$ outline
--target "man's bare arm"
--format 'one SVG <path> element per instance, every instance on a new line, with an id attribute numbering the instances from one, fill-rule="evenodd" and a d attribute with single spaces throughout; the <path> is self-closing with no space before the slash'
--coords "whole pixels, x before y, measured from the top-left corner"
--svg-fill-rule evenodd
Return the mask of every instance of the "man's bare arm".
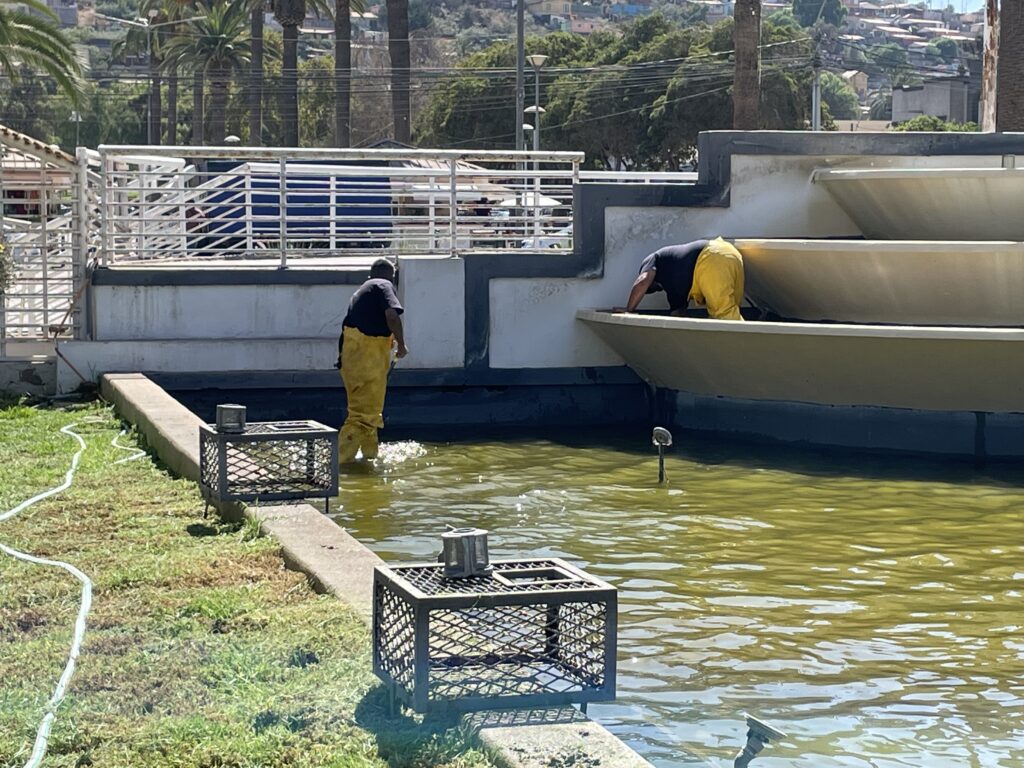
<path id="1" fill-rule="evenodd" d="M 625 310 L 627 312 L 634 312 L 638 307 L 647 291 L 654 282 L 656 271 L 652 269 L 639 274 L 631 289 Z"/>
<path id="2" fill-rule="evenodd" d="M 392 333 L 396 341 L 397 346 L 396 353 L 396 358 L 401 359 L 409 353 L 404 340 L 404 331 L 401 317 L 396 310 L 389 308 L 385 310 L 385 318 L 389 329 Z"/>

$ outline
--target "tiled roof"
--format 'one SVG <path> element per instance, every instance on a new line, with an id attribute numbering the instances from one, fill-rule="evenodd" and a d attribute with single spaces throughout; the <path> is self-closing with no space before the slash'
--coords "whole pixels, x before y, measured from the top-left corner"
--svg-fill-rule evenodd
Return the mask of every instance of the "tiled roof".
<path id="1" fill-rule="evenodd" d="M 75 165 L 75 158 L 62 150 L 56 145 L 50 145 L 25 134 L 13 130 L 4 125 L 0 125 L 0 143 L 39 158 L 44 161 L 70 165 Z"/>

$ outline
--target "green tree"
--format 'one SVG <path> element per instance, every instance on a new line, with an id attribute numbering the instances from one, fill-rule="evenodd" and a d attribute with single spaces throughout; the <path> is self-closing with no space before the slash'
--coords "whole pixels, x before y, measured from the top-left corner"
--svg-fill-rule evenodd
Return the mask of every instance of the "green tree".
<path id="1" fill-rule="evenodd" d="M 891 120 L 892 112 L 892 93 L 885 93 L 877 96 L 871 101 L 869 109 L 869 119 L 874 121 L 887 120 Z"/>
<path id="2" fill-rule="evenodd" d="M 847 10 L 840 0 L 793 0 L 793 14 L 803 27 L 811 27 L 820 21 L 833 26 L 839 27 L 843 25 L 847 14 Z"/>
<path id="3" fill-rule="evenodd" d="M 409 0 L 387 0 L 388 47 L 391 67 L 391 97 L 395 140 L 407 144 L 411 142 L 410 77 L 411 60 L 409 34 Z"/>
<path id="4" fill-rule="evenodd" d="M 732 89 L 733 67 L 723 53 L 733 50 L 733 19 L 728 19 L 711 28 L 706 25 L 682 26 L 654 14 L 624 27 L 621 35 L 598 33 L 585 37 L 560 33 L 526 40 L 527 53 L 548 54 L 547 71 L 558 74 L 542 83 L 541 102 L 546 110 L 542 124 L 542 144 L 545 148 L 583 150 L 589 167 L 608 169 L 677 169 L 692 160 L 699 131 L 730 128 L 733 116 Z M 416 138 L 421 145 L 508 149 L 513 142 L 514 88 L 514 47 L 505 40 L 461 60 L 456 67 L 466 70 L 464 75 L 435 90 L 417 119 Z M 810 112 L 810 69 L 791 62 L 808 58 L 809 44 L 801 40 L 763 50 L 759 125 L 773 129 L 803 128 Z M 766 19 L 762 26 L 762 40 L 770 43 L 793 41 L 795 36 Z"/>
<path id="5" fill-rule="evenodd" d="M 52 77 L 60 89 L 76 98 L 83 93 L 82 67 L 75 54 L 74 48 L 58 27 L 55 14 L 41 0 L 0 0 L 0 70 L 13 79 L 19 78 L 23 72 L 41 72 Z"/>
<path id="6" fill-rule="evenodd" d="M 733 128 L 737 130 L 755 130 L 759 127 L 761 2 L 757 0 L 736 0 L 734 15 L 734 45 Z"/>
<path id="7" fill-rule="evenodd" d="M 203 110 L 198 108 L 203 102 L 203 79 L 208 80 L 210 89 L 209 140 L 215 144 L 222 142 L 225 136 L 226 111 L 229 88 L 233 74 L 244 70 L 251 58 L 249 31 L 250 12 L 242 2 L 227 3 L 219 2 L 205 8 L 204 17 L 192 22 L 192 33 L 175 38 L 168 43 L 168 55 L 180 62 L 189 62 L 195 76 L 194 83 L 195 121 L 204 119 Z"/>
<path id="8" fill-rule="evenodd" d="M 307 10 L 306 0 L 273 0 L 274 16 L 283 29 L 283 52 L 279 107 L 283 130 L 282 141 L 285 146 L 294 147 L 299 146 L 298 112 L 298 30 L 305 18 Z"/>
<path id="9" fill-rule="evenodd" d="M 50 135 L 63 147 L 71 147 L 77 144 L 94 148 L 102 144 L 145 144 L 147 127 L 145 118 L 148 87 L 139 83 L 116 82 L 99 87 L 89 83 L 82 97 L 77 104 L 65 96 L 57 96 L 50 111 L 52 124 Z M 71 120 L 73 110 L 79 114 L 81 120 L 77 124 Z"/>
<path id="10" fill-rule="evenodd" d="M 321 56 L 301 62 L 299 76 L 301 84 L 299 106 L 300 147 L 316 147 L 333 146 L 335 137 L 335 111 L 336 101 L 332 79 L 334 68 L 331 57 Z"/>
<path id="11" fill-rule="evenodd" d="M 894 131 L 919 132 L 975 132 L 979 130 L 978 124 L 972 122 L 960 123 L 953 121 L 947 121 L 933 115 L 920 115 L 893 127 Z"/>
<path id="12" fill-rule="evenodd" d="M 845 80 L 833 73 L 825 71 L 821 73 L 821 97 L 828 106 L 831 114 L 835 119 L 852 120 L 860 117 L 860 110 L 859 101 L 856 93 Z"/>
<path id="13" fill-rule="evenodd" d="M 945 63 L 950 64 L 957 60 L 960 54 L 960 50 L 956 41 L 948 38 L 940 37 L 934 43 L 935 47 Z"/>
<path id="14" fill-rule="evenodd" d="M 921 80 L 915 70 L 910 66 L 906 50 L 893 42 L 872 47 L 869 52 L 869 60 L 878 70 L 889 78 L 893 86 L 915 84 Z"/>
<path id="15" fill-rule="evenodd" d="M 248 145 L 261 146 L 263 142 L 263 95 L 264 89 L 265 13 L 269 8 L 267 0 L 249 0 L 250 8 L 250 41 L 251 53 L 249 69 L 248 96 L 248 111 L 249 115 L 248 132 Z"/>

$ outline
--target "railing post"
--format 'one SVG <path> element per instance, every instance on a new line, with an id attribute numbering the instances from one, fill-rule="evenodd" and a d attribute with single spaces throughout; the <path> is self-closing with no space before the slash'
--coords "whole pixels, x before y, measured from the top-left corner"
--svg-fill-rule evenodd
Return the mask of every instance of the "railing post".
<path id="1" fill-rule="evenodd" d="M 8 302 L 6 291 L 0 291 L 0 360 L 4 360 L 7 355 L 7 339 L 6 318 Z M 3 226 L 6 218 L 5 209 L 4 173 L 0 173 L 0 232 L 3 232 Z M 6 148 L 0 145 L 0 162 L 7 156 Z M 12 255 L 9 251 L 6 255 L 9 257 Z M 11 248 L 9 242 L 6 247 Z"/>
<path id="2" fill-rule="evenodd" d="M 450 190 L 449 196 L 450 216 L 450 256 L 454 258 L 458 256 L 458 210 L 457 187 L 457 159 L 453 158 L 449 160 Z"/>
<path id="3" fill-rule="evenodd" d="M 110 183 L 110 177 L 109 170 L 110 162 L 106 153 L 101 150 L 100 179 L 100 191 L 99 208 L 101 231 L 99 258 L 99 263 L 103 266 L 109 266 L 111 255 L 110 213 L 109 208 L 111 204 L 109 187 Z"/>
<path id="4" fill-rule="evenodd" d="M 250 165 L 247 171 L 244 180 L 244 206 L 246 225 L 246 244 L 247 256 L 252 257 L 254 249 L 254 238 L 253 234 L 254 216 L 255 215 L 253 202 L 252 187 L 252 170 Z"/>
<path id="5" fill-rule="evenodd" d="M 330 224 L 329 235 L 330 248 L 333 254 L 337 248 L 337 228 L 338 206 L 338 178 L 336 174 L 332 174 L 329 181 L 330 195 L 330 205 L 329 220 Z"/>
<path id="6" fill-rule="evenodd" d="M 49 198 L 48 175 L 45 163 L 40 163 L 40 179 L 39 204 L 40 226 L 39 250 L 41 258 L 41 285 L 42 297 L 43 336 L 45 339 L 50 327 L 50 313 L 51 309 L 49 297 L 50 289 L 50 231 L 48 219 Z"/>
<path id="7" fill-rule="evenodd" d="M 283 269 L 287 268 L 287 163 L 286 158 L 281 157 L 279 161 L 279 225 L 280 247 L 280 261 L 279 268 Z"/>
<path id="8" fill-rule="evenodd" d="M 73 245 L 72 290 L 72 297 L 77 295 L 79 287 L 85 279 L 88 262 L 89 236 L 88 219 L 89 215 L 88 198 L 88 149 L 79 146 L 76 150 L 75 208 L 77 221 L 73 222 L 73 228 L 78 241 Z M 71 317 L 74 339 L 83 339 L 83 323 L 76 321 L 81 313 L 76 308 Z"/>
<path id="9" fill-rule="evenodd" d="M 540 163 L 539 158 L 535 156 L 533 165 L 534 171 L 534 191 L 535 193 L 533 201 L 534 205 L 533 211 L 534 215 L 534 249 L 540 248 L 540 239 L 541 231 L 540 214 L 541 208 L 540 204 L 541 194 L 540 171 Z"/>

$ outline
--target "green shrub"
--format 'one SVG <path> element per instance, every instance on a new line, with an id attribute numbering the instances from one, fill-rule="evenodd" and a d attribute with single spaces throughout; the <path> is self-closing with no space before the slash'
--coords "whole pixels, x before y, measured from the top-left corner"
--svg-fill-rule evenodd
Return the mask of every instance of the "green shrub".
<path id="1" fill-rule="evenodd" d="M 10 286 L 13 281 L 15 271 L 13 260 L 5 243 L 0 242 L 0 293 L 3 293 Z"/>

